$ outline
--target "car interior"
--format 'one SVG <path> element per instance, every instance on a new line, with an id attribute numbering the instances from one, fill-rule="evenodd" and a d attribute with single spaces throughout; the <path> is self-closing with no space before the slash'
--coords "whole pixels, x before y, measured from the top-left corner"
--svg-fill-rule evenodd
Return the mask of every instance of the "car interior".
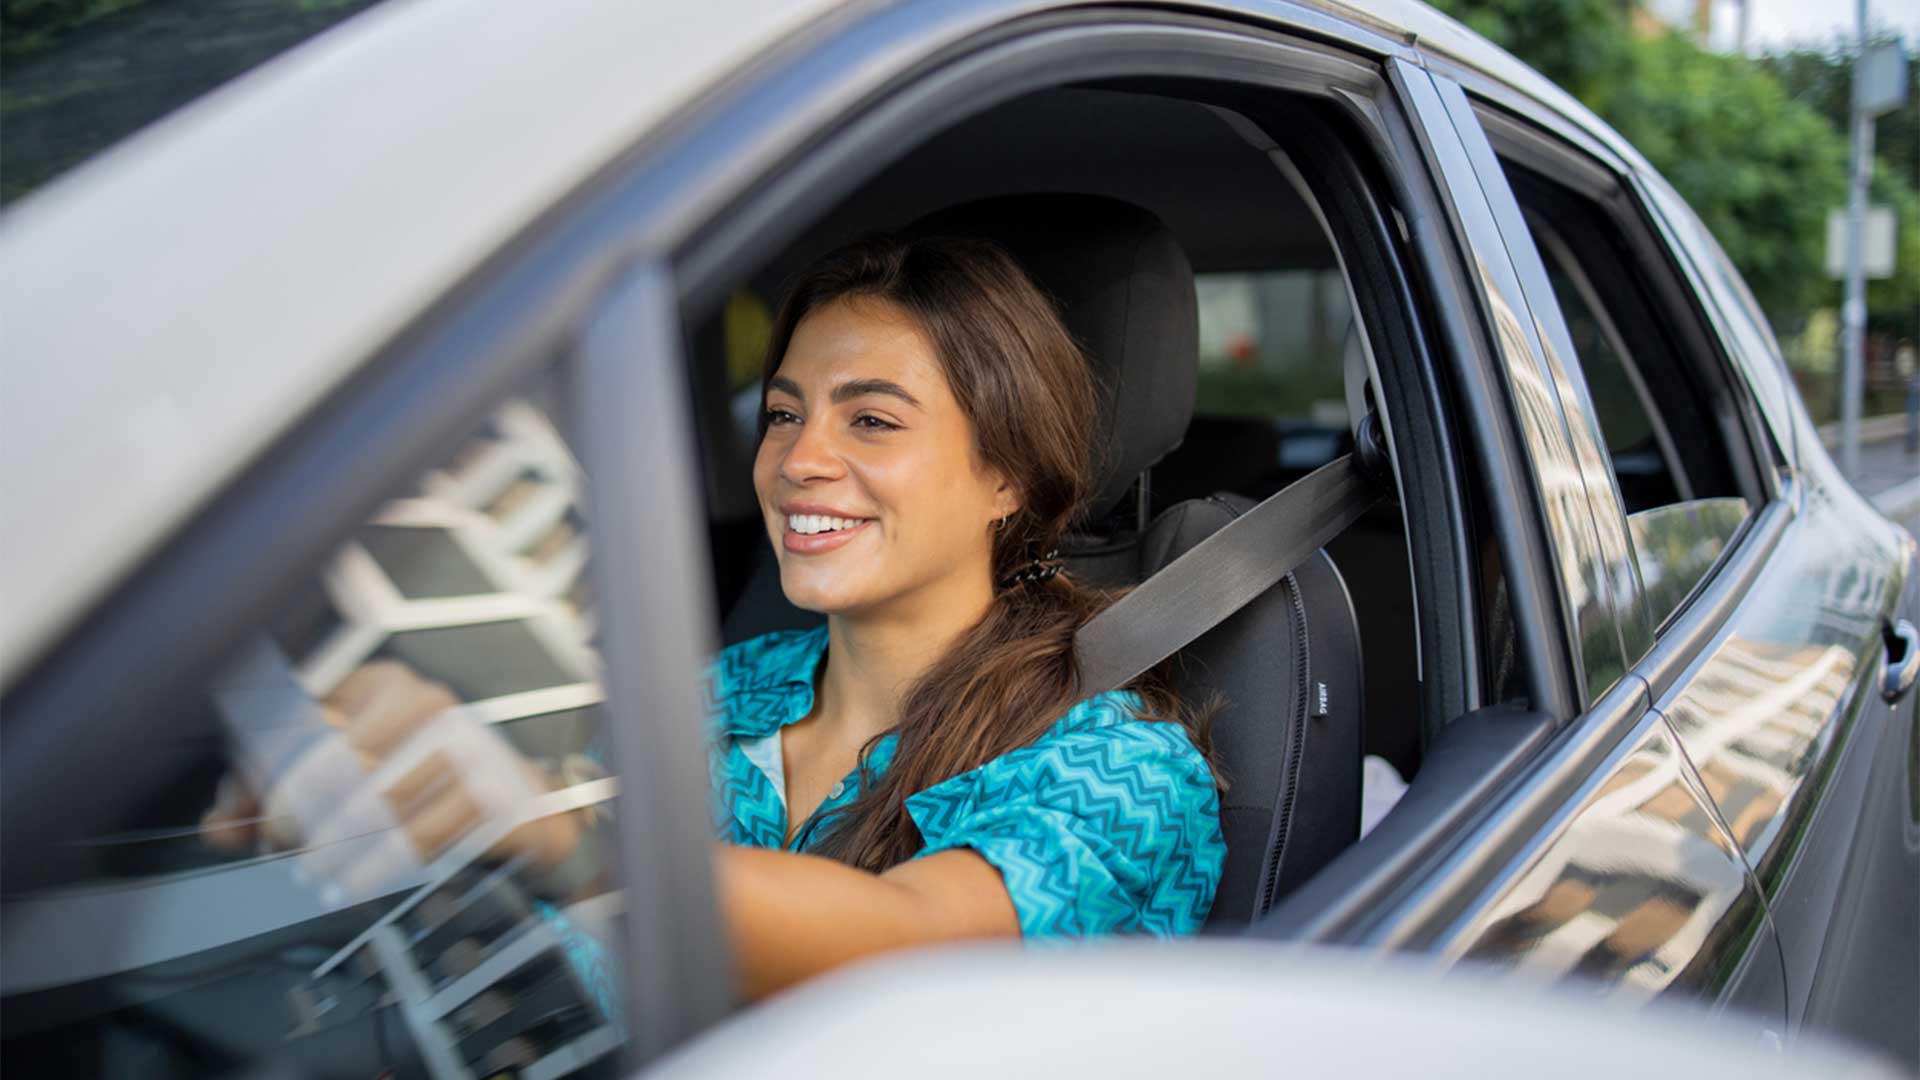
<path id="1" fill-rule="evenodd" d="M 687 318 L 706 464 L 717 599 L 726 643 L 819 621 L 785 602 L 750 485 L 765 326 L 785 278 L 831 247 L 872 230 L 982 235 L 1007 247 L 1056 303 L 1095 367 L 1104 391 L 1105 465 L 1096 499 L 1063 552 L 1069 572 L 1104 588 L 1136 585 L 1261 500 L 1354 448 L 1353 428 L 1369 406 L 1365 352 L 1335 251 L 1307 199 L 1246 134 L 1247 120 L 1223 108 L 1131 90 L 1073 87 L 1036 92 L 980 114 L 928 139 L 865 183 L 716 307 Z M 1222 805 L 1230 858 L 1209 928 L 1246 926 L 1360 835 L 1363 755 L 1377 755 L 1407 779 L 1417 771 L 1422 740 L 1409 554 L 1400 508 L 1388 499 L 1262 596 L 1176 655 L 1173 672 L 1183 697 L 1220 701 L 1212 731 L 1229 783 Z"/>

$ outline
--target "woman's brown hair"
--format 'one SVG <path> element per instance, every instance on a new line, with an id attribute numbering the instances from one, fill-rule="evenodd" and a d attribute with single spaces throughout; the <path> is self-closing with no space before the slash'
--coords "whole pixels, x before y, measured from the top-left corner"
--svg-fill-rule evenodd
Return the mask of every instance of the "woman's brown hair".
<path id="1" fill-rule="evenodd" d="M 1064 572 L 1039 581 L 1013 581 L 1016 571 L 1057 548 L 1091 493 L 1097 468 L 1097 390 L 1089 363 L 1050 301 L 1002 246 L 978 238 L 877 235 L 837 248 L 810 265 L 792 282 L 774 322 L 763 383 L 775 374 L 796 328 L 808 314 L 836 301 L 866 298 L 885 300 L 910 315 L 932 343 L 949 386 L 971 426 L 981 461 L 1014 483 L 1023 506 L 994 535 L 992 559 L 996 590 L 989 612 L 910 688 L 903 700 L 892 763 L 883 775 L 863 774 L 862 794 L 831 820 L 818 852 L 877 873 L 913 857 L 924 843 L 906 808 L 907 797 L 1037 740 L 1076 702 L 1075 634 L 1116 596 L 1085 587 Z M 1184 723 L 1203 753 L 1211 757 L 1203 718 L 1185 709 L 1161 670 L 1128 684 L 1143 700 L 1142 717 Z"/>

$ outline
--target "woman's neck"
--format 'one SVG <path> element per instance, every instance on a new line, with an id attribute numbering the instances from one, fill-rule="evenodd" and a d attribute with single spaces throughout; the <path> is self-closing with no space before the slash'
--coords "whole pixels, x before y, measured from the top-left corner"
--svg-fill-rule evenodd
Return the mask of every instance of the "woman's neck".
<path id="1" fill-rule="evenodd" d="M 963 635 L 985 617 L 993 599 L 990 582 L 977 589 L 954 590 L 939 599 L 923 598 L 909 610 L 828 616 L 829 646 L 816 700 L 816 716 L 823 725 L 841 731 L 848 739 L 862 743 L 895 727 L 906 693 Z"/>

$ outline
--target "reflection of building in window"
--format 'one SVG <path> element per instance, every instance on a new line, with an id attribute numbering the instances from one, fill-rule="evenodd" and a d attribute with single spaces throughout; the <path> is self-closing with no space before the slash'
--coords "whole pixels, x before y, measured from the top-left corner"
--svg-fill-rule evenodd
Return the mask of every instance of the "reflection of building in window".
<path id="1" fill-rule="evenodd" d="M 511 401 L 444 466 L 428 473 L 414 494 L 388 502 L 337 554 L 317 584 L 298 592 L 273 636 L 294 659 L 301 685 L 317 699 L 370 659 L 391 657 L 448 686 L 476 717 L 495 726 L 517 750 L 545 765 L 565 785 L 546 798 L 598 806 L 611 792 L 584 754 L 596 736 L 601 664 L 592 647 L 580 470 L 563 440 L 538 408 Z M 451 850 L 426 867 L 421 882 L 315 971 L 316 980 L 358 965 L 383 977 L 431 1074 L 438 1080 L 488 1075 L 562 1076 L 605 1058 L 621 1041 L 607 972 L 570 956 L 579 949 L 578 925 L 606 933 L 619 902 L 617 895 L 573 896 L 564 913 L 535 899 L 520 859 L 498 865 Z"/>
<path id="2" fill-rule="evenodd" d="M 391 501 L 339 551 L 319 582 L 300 591 L 273 636 L 294 660 L 303 687 L 321 698 L 357 667 L 380 656 L 398 659 L 430 678 L 445 683 L 483 719 L 497 724 L 520 749 L 557 767 L 568 754 L 583 751 L 592 735 L 592 709 L 600 700 L 598 660 L 590 646 L 592 624 L 585 571 L 588 549 L 580 506 L 581 473 L 564 441 L 539 411 L 525 402 L 511 402 L 445 466 L 427 473 L 415 494 Z"/>
<path id="3" fill-rule="evenodd" d="M 1835 728 L 1829 721 L 1851 680 L 1855 664 L 1852 655 L 1839 645 L 1778 645 L 1732 637 L 1717 650 L 1669 712 L 1723 817 L 1744 849 L 1753 857 L 1769 845 L 1785 820 L 1780 811 Z"/>

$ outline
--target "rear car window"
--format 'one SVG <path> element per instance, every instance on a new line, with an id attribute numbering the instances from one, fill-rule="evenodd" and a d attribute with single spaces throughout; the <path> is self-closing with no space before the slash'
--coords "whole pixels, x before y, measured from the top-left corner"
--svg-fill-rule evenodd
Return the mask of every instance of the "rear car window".
<path id="1" fill-rule="evenodd" d="M 1732 450 L 1740 436 L 1714 376 L 1715 357 L 1690 350 L 1678 329 L 1686 314 L 1673 309 L 1645 285 L 1649 275 L 1618 231 L 1622 226 L 1599 205 L 1544 176 L 1508 162 L 1506 167 L 1566 325 L 1621 499 L 1652 620 L 1657 629 L 1668 623 L 1716 564 L 1752 510 L 1737 479 Z"/>

